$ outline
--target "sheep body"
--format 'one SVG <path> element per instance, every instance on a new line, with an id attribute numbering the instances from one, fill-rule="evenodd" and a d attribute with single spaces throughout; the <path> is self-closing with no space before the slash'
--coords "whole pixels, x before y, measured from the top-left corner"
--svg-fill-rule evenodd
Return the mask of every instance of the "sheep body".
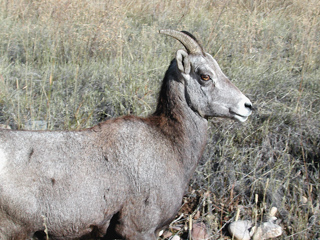
<path id="1" fill-rule="evenodd" d="M 188 53 L 183 50 L 178 51 L 176 57 L 171 63 L 165 75 L 160 92 L 156 112 L 147 118 L 127 116 L 109 120 L 91 128 L 77 131 L 19 131 L 0 129 L 0 239 L 6 240 L 13 239 L 22 240 L 46 230 L 51 239 L 79 239 L 104 237 L 109 239 L 115 236 L 130 240 L 153 240 L 157 238 L 159 231 L 169 224 L 179 209 L 184 192 L 202 154 L 206 143 L 208 123 L 207 118 L 215 116 L 233 118 L 244 122 L 251 113 L 251 103 L 224 75 L 215 60 L 208 54 L 203 52 L 202 48 L 190 34 L 169 30 L 162 33 L 175 37 L 185 45 Z"/>

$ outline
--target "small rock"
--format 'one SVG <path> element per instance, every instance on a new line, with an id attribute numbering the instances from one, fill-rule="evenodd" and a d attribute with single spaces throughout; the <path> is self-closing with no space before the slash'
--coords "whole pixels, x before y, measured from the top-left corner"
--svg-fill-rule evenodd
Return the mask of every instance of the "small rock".
<path id="1" fill-rule="evenodd" d="M 262 238 L 263 234 L 262 229 L 261 227 L 256 227 L 253 237 L 253 240 L 264 240 L 264 238 Z"/>
<path id="2" fill-rule="evenodd" d="M 176 235 L 170 240 L 181 240 L 181 238 L 177 235 Z"/>
<path id="3" fill-rule="evenodd" d="M 277 225 L 274 221 L 278 219 L 275 216 L 277 212 L 277 208 L 273 207 L 270 211 L 269 215 L 266 220 L 266 222 L 262 222 L 262 223 L 252 227 L 252 225 L 251 221 L 241 221 L 243 220 L 236 221 L 232 223 L 228 226 L 228 229 L 230 233 L 235 239 L 240 240 L 248 240 L 252 237 L 253 240 L 264 240 L 272 238 L 276 238 L 282 234 L 282 230 L 281 226 Z"/>
<path id="4" fill-rule="evenodd" d="M 270 217 L 268 221 L 267 222 L 263 222 L 260 226 L 259 225 L 256 229 L 253 236 L 253 240 L 263 240 L 273 238 L 275 238 L 281 235 L 282 233 L 282 227 L 274 223 L 277 218 L 275 217 Z"/>
<path id="5" fill-rule="evenodd" d="M 162 236 L 164 237 L 162 238 L 168 238 L 172 236 L 172 233 L 169 231 L 165 231 Z"/>
<path id="6" fill-rule="evenodd" d="M 304 196 L 302 196 L 301 200 L 302 204 L 306 204 L 308 201 L 308 199 Z"/>
<path id="7" fill-rule="evenodd" d="M 252 225 L 251 221 L 247 220 L 240 220 L 238 221 L 232 222 L 228 227 L 228 229 L 232 237 L 233 236 L 235 239 L 240 240 L 250 240 L 250 234 L 249 230 L 252 226 Z"/>
<path id="8" fill-rule="evenodd" d="M 275 238 L 281 235 L 282 234 L 282 230 L 281 226 L 280 226 L 269 221 L 270 222 L 266 222 L 262 223 L 260 227 L 258 227 L 258 232 L 257 230 L 253 237 L 253 240 L 262 240 L 266 239 Z M 261 228 L 261 232 L 260 230 Z"/>
<path id="9" fill-rule="evenodd" d="M 276 207 L 272 207 L 270 211 L 269 217 L 270 216 L 271 217 L 275 217 L 275 216 L 277 212 L 277 208 Z"/>
<path id="10" fill-rule="evenodd" d="M 206 225 L 202 222 L 198 222 L 200 223 L 194 223 L 192 227 L 191 234 L 192 239 L 195 240 L 205 240 L 209 238 L 207 231 Z"/>

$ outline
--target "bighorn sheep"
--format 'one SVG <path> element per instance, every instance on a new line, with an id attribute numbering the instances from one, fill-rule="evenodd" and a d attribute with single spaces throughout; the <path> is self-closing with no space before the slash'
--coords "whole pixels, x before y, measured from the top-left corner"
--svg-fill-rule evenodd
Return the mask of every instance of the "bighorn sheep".
<path id="1" fill-rule="evenodd" d="M 180 41 L 187 50 L 178 50 L 165 75 L 159 95 L 157 108 L 153 114 L 146 118 L 126 116 L 108 120 L 88 129 L 76 131 L 28 131 L 0 130 L 0 240 L 27 239 L 46 230 L 51 239 L 84 239 L 84 236 L 108 238 L 109 233 L 116 234 L 124 239 L 133 240 L 149 240 L 156 239 L 160 230 L 169 224 L 179 209 L 185 190 L 205 147 L 207 137 L 208 117 L 225 117 L 245 121 L 251 113 L 252 103 L 227 78 L 211 55 L 206 53 L 191 33 L 171 30 L 161 30 L 160 33 L 170 36 Z M 115 231 L 110 232 L 111 224 Z"/>

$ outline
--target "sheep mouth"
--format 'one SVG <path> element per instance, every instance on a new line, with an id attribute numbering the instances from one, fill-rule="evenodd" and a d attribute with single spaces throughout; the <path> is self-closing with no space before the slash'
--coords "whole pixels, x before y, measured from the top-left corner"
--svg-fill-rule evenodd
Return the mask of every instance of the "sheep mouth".
<path id="1" fill-rule="evenodd" d="M 234 119 L 239 121 L 240 122 L 245 122 L 248 118 L 248 117 L 251 113 L 251 111 L 248 115 L 244 115 L 231 111 L 229 112 L 233 115 L 232 116 Z"/>

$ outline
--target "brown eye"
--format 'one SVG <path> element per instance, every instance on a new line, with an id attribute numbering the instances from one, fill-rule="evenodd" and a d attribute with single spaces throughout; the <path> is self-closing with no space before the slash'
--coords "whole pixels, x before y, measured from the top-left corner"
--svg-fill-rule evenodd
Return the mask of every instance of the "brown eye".
<path id="1" fill-rule="evenodd" d="M 200 76 L 203 81 L 207 81 L 211 79 L 209 75 L 203 74 L 200 75 Z"/>

